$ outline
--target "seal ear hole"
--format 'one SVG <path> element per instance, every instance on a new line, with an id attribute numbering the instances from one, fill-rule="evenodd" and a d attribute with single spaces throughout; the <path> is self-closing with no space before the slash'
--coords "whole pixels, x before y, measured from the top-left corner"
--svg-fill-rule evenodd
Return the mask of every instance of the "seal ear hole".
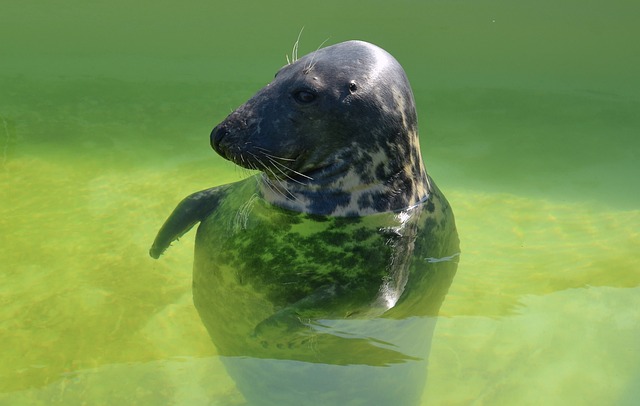
<path id="1" fill-rule="evenodd" d="M 293 96 L 296 101 L 302 104 L 308 104 L 312 102 L 317 98 L 316 94 L 308 90 L 300 90 L 293 93 Z"/>
<path id="2" fill-rule="evenodd" d="M 349 90 L 352 94 L 353 93 L 358 89 L 357 83 L 356 85 L 355 81 L 351 81 L 349 84 Z"/>

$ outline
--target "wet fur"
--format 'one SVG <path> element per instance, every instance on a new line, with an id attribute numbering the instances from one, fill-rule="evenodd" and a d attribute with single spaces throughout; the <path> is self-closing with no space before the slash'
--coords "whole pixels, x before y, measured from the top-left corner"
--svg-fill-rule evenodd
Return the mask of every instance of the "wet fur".
<path id="1" fill-rule="evenodd" d="M 157 259 L 171 243 L 201 221 L 196 238 L 193 281 L 194 303 L 231 376 L 250 403 L 265 405 L 299 404 L 301 398 L 337 405 L 354 398 L 366 404 L 418 404 L 424 383 L 433 321 L 456 271 L 459 246 L 453 214 L 446 199 L 427 174 L 421 158 L 414 98 L 403 69 L 393 57 L 374 45 L 354 40 L 321 49 L 297 60 L 298 40 L 292 50 L 292 61 L 278 72 L 274 80 L 216 126 L 211 133 L 211 145 L 220 155 L 242 167 L 262 171 L 249 179 L 191 194 L 180 203 L 161 228 L 149 253 Z M 350 370 L 354 365 L 373 366 L 357 377 L 376 383 L 368 388 L 353 385 Z M 313 94 L 309 102 L 301 102 L 300 91 Z"/>

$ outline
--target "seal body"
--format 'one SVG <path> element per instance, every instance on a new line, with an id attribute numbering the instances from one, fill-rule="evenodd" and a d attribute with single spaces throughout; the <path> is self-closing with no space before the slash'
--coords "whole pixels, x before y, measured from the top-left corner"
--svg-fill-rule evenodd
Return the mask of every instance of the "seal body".
<path id="1" fill-rule="evenodd" d="M 194 303 L 229 372 L 250 404 L 268 405 L 325 404 L 344 404 L 347 400 L 364 405 L 418 404 L 426 379 L 428 353 L 437 312 L 455 273 L 458 241 L 449 206 L 437 189 L 432 191 L 428 200 L 400 211 L 348 217 L 322 216 L 282 209 L 267 202 L 259 194 L 255 177 L 230 186 L 217 209 L 201 223 L 197 233 L 193 277 Z"/>
<path id="2" fill-rule="evenodd" d="M 195 193 L 181 202 L 160 230 L 150 252 L 156 259 L 170 243 L 200 221 L 196 239 L 193 279 L 194 303 L 231 376 L 249 403 L 282 405 L 309 404 L 409 404 L 418 404 L 426 377 L 426 362 L 436 314 L 456 271 L 459 244 L 453 214 L 446 199 L 427 174 L 421 159 L 413 94 L 403 70 L 393 57 L 374 45 L 359 41 L 349 41 L 316 51 L 281 69 L 274 80 L 212 130 L 211 145 L 218 153 L 236 164 L 262 172 L 245 180 Z"/>

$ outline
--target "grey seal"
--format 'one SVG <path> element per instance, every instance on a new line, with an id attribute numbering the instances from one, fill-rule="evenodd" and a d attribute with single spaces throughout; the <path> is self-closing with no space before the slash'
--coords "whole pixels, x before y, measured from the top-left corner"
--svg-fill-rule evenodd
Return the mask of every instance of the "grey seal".
<path id="1" fill-rule="evenodd" d="M 374 45 L 360 41 L 348 41 L 317 50 L 280 69 L 273 80 L 212 130 L 210 139 L 213 149 L 223 157 L 243 167 L 261 171 L 246 180 L 197 192 L 182 200 L 161 228 L 149 253 L 157 259 L 170 244 L 200 222 L 196 238 L 193 277 L 194 302 L 202 320 L 233 378 L 247 400 L 261 404 L 299 404 L 300 399 L 316 399 L 312 404 L 341 403 L 346 399 L 362 399 L 365 404 L 411 404 L 419 401 L 426 374 L 426 364 L 434 319 L 455 273 L 460 248 L 451 206 L 425 170 L 420 151 L 414 96 L 403 68 L 389 53 Z"/>

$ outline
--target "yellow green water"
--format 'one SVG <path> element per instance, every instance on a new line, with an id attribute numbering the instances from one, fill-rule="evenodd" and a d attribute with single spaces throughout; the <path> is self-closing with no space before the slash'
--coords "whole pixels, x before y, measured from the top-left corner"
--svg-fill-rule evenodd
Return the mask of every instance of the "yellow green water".
<path id="1" fill-rule="evenodd" d="M 329 44 L 356 37 L 376 43 L 393 53 L 406 68 L 418 102 L 423 153 L 427 167 L 454 209 L 463 249 L 458 271 L 442 307 L 433 339 L 424 405 L 594 404 L 637 404 L 640 400 L 640 119 L 640 55 L 632 51 L 639 32 L 636 22 L 640 9 L 634 2 L 378 1 L 280 2 L 221 2 L 157 3 L 22 2 L 3 0 L 0 23 L 0 404 L 243 404 L 191 302 L 191 270 L 194 234 L 187 235 L 157 262 L 146 253 L 158 228 L 179 199 L 194 191 L 243 178 L 247 173 L 215 156 L 208 146 L 208 133 L 216 123 L 270 79 L 283 62 L 303 25 L 302 50 L 310 52 L 329 36 Z"/>

